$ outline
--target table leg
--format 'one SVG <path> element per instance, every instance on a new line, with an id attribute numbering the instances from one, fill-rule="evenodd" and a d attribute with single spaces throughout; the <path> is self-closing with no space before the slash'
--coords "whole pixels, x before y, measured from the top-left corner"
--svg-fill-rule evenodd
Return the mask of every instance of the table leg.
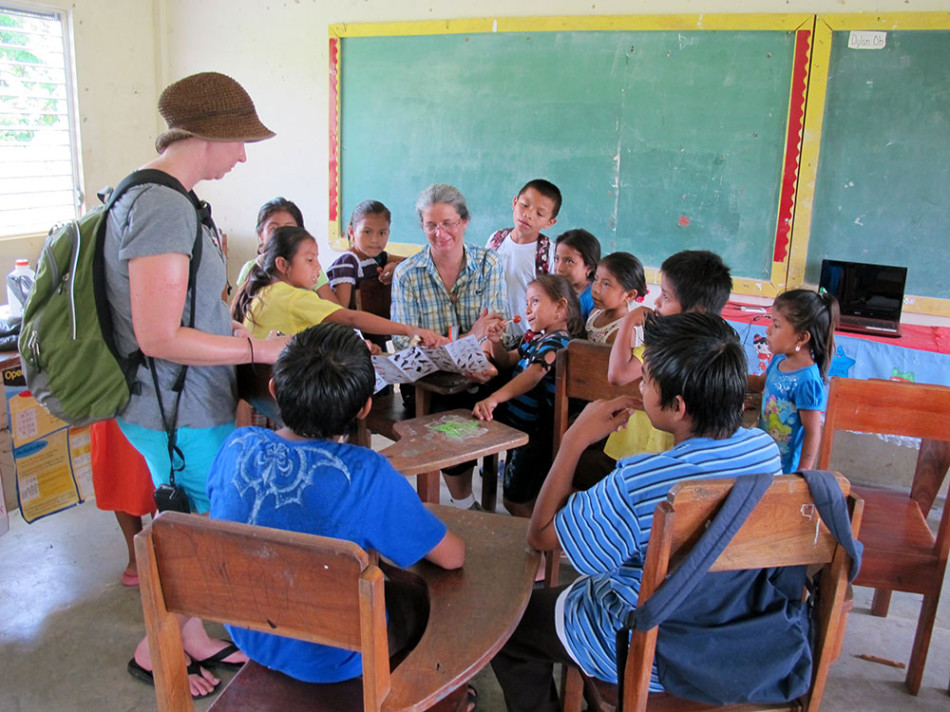
<path id="1" fill-rule="evenodd" d="M 482 482 L 482 488 L 481 505 L 485 511 L 489 511 L 493 512 L 496 510 L 497 490 L 498 460 L 498 453 L 483 457 Z"/>
<path id="2" fill-rule="evenodd" d="M 440 485 L 441 471 L 434 471 L 421 474 L 417 476 L 417 492 L 422 502 L 439 504 L 440 500 Z M 417 418 L 428 414 L 431 406 L 431 393 L 424 388 L 415 387 L 415 406 Z"/>
<path id="3" fill-rule="evenodd" d="M 424 473 L 417 475 L 417 492 L 422 502 L 438 504 L 440 501 L 440 484 L 441 472 L 437 470 L 436 471 Z"/>
<path id="4" fill-rule="evenodd" d="M 415 392 L 416 417 L 421 417 L 428 414 L 430 411 L 431 399 L 431 393 L 427 390 L 420 387 L 416 387 Z"/>

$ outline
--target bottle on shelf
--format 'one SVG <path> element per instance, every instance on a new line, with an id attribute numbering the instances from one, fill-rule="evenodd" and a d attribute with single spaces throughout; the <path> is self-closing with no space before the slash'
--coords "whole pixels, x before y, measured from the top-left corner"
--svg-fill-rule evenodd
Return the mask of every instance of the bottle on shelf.
<path id="1" fill-rule="evenodd" d="M 35 273 L 31 268 L 28 259 L 16 259 L 14 269 L 7 275 L 6 282 L 8 305 L 13 316 L 22 316 L 27 299 L 35 280 Z"/>

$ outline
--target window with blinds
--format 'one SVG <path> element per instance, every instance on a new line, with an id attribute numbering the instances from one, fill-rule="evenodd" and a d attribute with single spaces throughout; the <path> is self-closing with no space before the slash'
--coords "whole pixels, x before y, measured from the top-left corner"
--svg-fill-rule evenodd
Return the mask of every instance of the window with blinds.
<path id="1" fill-rule="evenodd" d="M 73 105 L 70 54 L 65 18 L 62 13 L 19 10 L 0 5 L 0 237 L 34 233 L 45 233 L 56 223 L 76 218 L 81 198 Z"/>

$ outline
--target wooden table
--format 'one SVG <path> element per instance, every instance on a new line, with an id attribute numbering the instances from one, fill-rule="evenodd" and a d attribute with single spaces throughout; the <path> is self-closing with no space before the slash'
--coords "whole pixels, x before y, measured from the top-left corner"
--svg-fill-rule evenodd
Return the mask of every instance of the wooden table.
<path id="1" fill-rule="evenodd" d="M 392 673 L 391 690 L 381 708 L 386 712 L 414 712 L 428 709 L 449 691 L 463 685 L 488 663 L 508 639 L 520 620 L 531 594 L 541 554 L 526 544 L 527 519 L 494 514 L 459 510 L 453 507 L 428 504 L 429 509 L 466 542 L 466 560 L 462 570 L 447 571 L 423 561 L 410 570 L 423 579 L 428 589 L 431 608 L 427 625 L 419 643 Z"/>
<path id="2" fill-rule="evenodd" d="M 430 412 L 432 394 L 447 395 L 457 394 L 479 383 L 460 373 L 438 371 L 422 378 L 408 385 L 415 387 L 415 400 L 416 418 L 426 415 Z"/>
<path id="3" fill-rule="evenodd" d="M 436 503 L 440 500 L 440 469 L 483 457 L 482 507 L 490 512 L 496 508 L 498 455 L 503 451 L 526 444 L 529 438 L 526 434 L 495 421 L 477 421 L 466 408 L 428 415 L 432 393 L 452 395 L 468 388 L 475 383 L 461 374 L 438 371 L 416 382 L 416 418 L 397 422 L 391 427 L 397 443 L 382 451 L 402 474 L 417 476 L 417 490 L 422 501 Z M 270 365 L 244 364 L 236 368 L 240 395 L 260 412 L 277 424 L 281 424 L 276 402 L 267 387 L 272 370 Z M 463 426 L 452 432 L 433 430 L 440 422 L 477 423 L 479 427 L 467 433 Z"/>
<path id="4" fill-rule="evenodd" d="M 482 456 L 484 469 L 482 497 L 482 506 L 490 511 L 495 509 L 497 491 L 497 462 L 499 453 L 526 444 L 529 440 L 528 435 L 496 420 L 480 422 L 465 408 L 426 415 L 396 423 L 394 429 L 398 439 L 395 444 L 381 451 L 398 471 L 405 475 L 416 475 L 420 497 L 424 502 L 439 503 L 439 471 Z"/>

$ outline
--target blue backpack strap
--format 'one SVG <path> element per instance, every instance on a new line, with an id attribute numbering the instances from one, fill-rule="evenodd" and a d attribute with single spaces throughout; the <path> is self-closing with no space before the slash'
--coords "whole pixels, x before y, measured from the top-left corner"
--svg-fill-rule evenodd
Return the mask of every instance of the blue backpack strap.
<path id="1" fill-rule="evenodd" d="M 811 495 L 822 520 L 839 543 L 851 557 L 851 566 L 849 572 L 849 583 L 855 579 L 860 569 L 863 547 L 862 543 L 854 539 L 846 502 L 836 478 L 831 472 L 823 470 L 804 470 L 799 472 L 807 482 Z"/>
<path id="2" fill-rule="evenodd" d="M 624 675 L 629 646 L 630 633 L 633 629 L 645 631 L 658 625 L 671 615 L 702 581 L 709 569 L 732 539 L 758 503 L 771 484 L 773 479 L 770 474 L 757 474 L 737 477 L 721 508 L 710 523 L 706 531 L 679 566 L 654 593 L 643 606 L 628 613 L 625 624 L 616 634 L 618 698 L 622 707 Z"/>
<path id="3" fill-rule="evenodd" d="M 710 523 L 700 539 L 677 568 L 654 593 L 643 606 L 631 612 L 634 629 L 641 631 L 648 630 L 660 624 L 670 616 L 693 591 L 754 509 L 774 479 L 768 474 L 738 476 L 719 511 Z"/>
<path id="4" fill-rule="evenodd" d="M 618 700 L 623 700 L 623 675 L 627 657 L 631 630 L 645 631 L 664 622 L 696 587 L 748 517 L 772 482 L 772 475 L 762 474 L 738 477 L 723 505 L 689 555 L 642 606 L 628 614 L 625 626 L 617 632 Z M 852 559 L 849 580 L 853 580 L 859 571 L 863 545 L 853 537 L 846 501 L 836 479 L 831 472 L 810 470 L 799 473 L 804 477 L 821 519 Z"/>

